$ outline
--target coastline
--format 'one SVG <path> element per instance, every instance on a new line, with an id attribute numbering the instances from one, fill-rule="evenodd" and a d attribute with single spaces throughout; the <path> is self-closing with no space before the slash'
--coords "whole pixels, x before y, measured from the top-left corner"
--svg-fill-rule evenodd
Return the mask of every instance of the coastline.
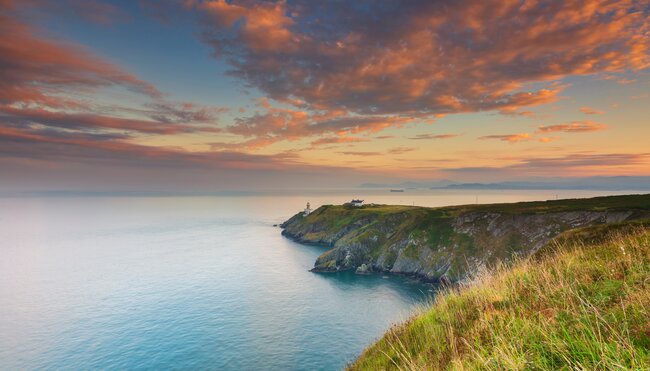
<path id="1" fill-rule="evenodd" d="M 482 271 L 517 258 L 530 256 L 564 232 L 579 228 L 637 220 L 650 217 L 650 195 L 626 195 L 581 199 L 573 199 L 505 204 L 468 205 L 434 208 L 411 206 L 374 205 L 355 207 L 340 205 L 324 205 L 307 215 L 298 213 L 280 225 L 283 236 L 298 243 L 319 246 L 326 250 L 315 262 L 312 272 L 354 271 L 360 274 L 376 273 L 404 275 L 426 283 L 447 284 L 464 281 Z"/>

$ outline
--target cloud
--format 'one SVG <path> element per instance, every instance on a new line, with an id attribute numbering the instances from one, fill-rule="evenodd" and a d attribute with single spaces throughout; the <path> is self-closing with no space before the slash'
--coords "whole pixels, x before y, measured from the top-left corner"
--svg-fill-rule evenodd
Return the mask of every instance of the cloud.
<path id="1" fill-rule="evenodd" d="M 609 75 L 607 74 L 602 76 L 598 79 L 603 80 L 612 80 L 621 85 L 626 85 L 635 83 L 638 81 L 635 79 L 625 78 L 625 77 L 614 75 Z"/>
<path id="2" fill-rule="evenodd" d="M 512 107 L 510 108 L 506 108 L 502 109 L 499 111 L 501 114 L 513 116 L 521 116 L 533 118 L 537 115 L 534 112 L 530 111 L 518 111 L 518 107 Z"/>
<path id="3" fill-rule="evenodd" d="M 479 137 L 479 139 L 484 140 L 494 139 L 504 141 L 511 143 L 514 143 L 522 141 L 527 141 L 532 139 L 530 135 L 531 134 L 524 133 L 520 133 L 522 134 L 517 134 L 495 135 L 491 135 Z"/>
<path id="4" fill-rule="evenodd" d="M 221 129 L 208 126 L 189 125 L 185 123 L 178 123 L 171 121 L 157 121 L 121 118 L 90 113 L 75 113 L 51 111 L 42 109 L 23 109 L 6 106 L 0 106 L 0 124 L 9 124 L 27 126 L 34 124 L 43 125 L 52 128 L 83 130 L 109 129 L 154 134 L 173 134 L 195 132 L 220 132 Z"/>
<path id="5" fill-rule="evenodd" d="M 417 150 L 417 148 L 413 147 L 394 147 L 396 148 L 389 149 L 388 152 L 390 154 L 403 154 L 409 152 L 411 152 Z"/>
<path id="6" fill-rule="evenodd" d="M 45 38 L 38 30 L 21 20 L 20 13 L 24 6 L 37 6 L 42 11 L 63 11 L 64 4 L 83 12 L 105 11 L 107 17 L 112 6 L 101 3 L 70 0 L 57 4 L 35 0 L 23 2 L 0 1 L 0 95 L 0 139 L 5 147 L 4 156 L 29 156 L 29 151 L 34 151 L 33 155 L 48 158 L 45 151 L 50 150 L 49 158 L 54 158 L 69 150 L 67 161 L 99 160 L 99 153 L 109 159 L 135 153 L 144 158 L 161 154 L 171 156 L 180 152 L 134 144 L 141 135 L 173 135 L 187 133 L 214 133 L 222 131 L 216 124 L 218 115 L 224 112 L 223 108 L 201 106 L 187 102 L 169 102 L 155 86 L 93 54 L 79 45 Z M 134 93 L 138 101 L 145 101 L 144 105 L 123 107 L 103 103 L 101 91 L 108 88 L 129 91 L 130 98 Z M 180 157 L 189 158 L 181 152 Z"/>
<path id="7" fill-rule="evenodd" d="M 155 102 L 147 103 L 144 105 L 148 111 L 140 111 L 153 120 L 163 123 L 213 123 L 217 121 L 220 114 L 230 111 L 223 107 L 213 107 L 198 105 L 191 102 L 174 103 L 160 100 Z"/>
<path id="8" fill-rule="evenodd" d="M 650 153 L 607 153 L 603 154 L 589 153 L 575 153 L 564 157 L 542 158 L 531 158 L 523 159 L 520 164 L 514 166 L 538 168 L 560 168 L 571 169 L 585 167 L 613 167 L 620 166 L 635 165 L 647 162 L 650 158 Z"/>
<path id="9" fill-rule="evenodd" d="M 93 55 L 79 46 L 51 41 L 37 36 L 36 32 L 25 24 L 18 22 L 10 13 L 11 8 L 0 8 L 0 48 L 0 63 L 3 67 L 0 71 L 0 102 L 8 103 L 19 102 L 45 105 L 54 108 L 69 107 L 71 102 L 60 96 L 62 87 L 82 89 L 118 86 L 158 99 L 163 95 L 152 85 Z"/>
<path id="10" fill-rule="evenodd" d="M 407 139 L 418 140 L 428 140 L 449 139 L 457 137 L 462 135 L 460 134 L 440 134 L 436 135 L 432 134 L 419 134 L 409 138 Z"/>
<path id="11" fill-rule="evenodd" d="M 48 130 L 10 128 L 0 126 L 0 158 L 25 158 L 68 163 L 75 163 L 82 162 L 100 164 L 118 164 L 130 166 L 150 166 L 175 168 L 190 167 L 246 169 L 280 169 L 291 165 L 298 166 L 296 154 L 284 153 L 272 155 L 259 155 L 243 153 L 238 151 L 202 152 L 194 152 L 172 147 L 150 146 L 141 145 L 114 139 L 123 139 L 118 135 L 73 133 L 62 134 Z"/>
<path id="12" fill-rule="evenodd" d="M 607 126 L 603 124 L 592 122 L 594 121 L 575 121 L 563 124 L 546 126 L 539 126 L 537 133 L 561 132 L 572 133 L 585 132 L 589 132 L 605 130 Z"/>
<path id="13" fill-rule="evenodd" d="M 563 176 L 629 174 L 640 175 L 640 169 L 647 169 L 650 164 L 650 153 L 601 153 L 579 152 L 553 157 L 523 157 L 511 159 L 515 162 L 502 166 L 472 167 L 465 167 L 437 169 L 443 173 L 454 176 L 458 175 L 471 179 L 508 179 L 523 178 L 534 176 L 554 177 Z"/>
<path id="14" fill-rule="evenodd" d="M 355 137 L 343 136 L 341 137 L 324 137 L 311 142 L 311 146 L 314 147 L 331 144 L 340 144 L 351 143 L 368 142 L 370 139 Z"/>
<path id="15" fill-rule="evenodd" d="M 625 85 L 632 84 L 637 82 L 637 80 L 633 79 L 629 79 L 621 78 L 623 79 L 618 79 L 617 82 L 618 84 Z"/>
<path id="16" fill-rule="evenodd" d="M 589 107 L 581 107 L 580 110 L 583 113 L 589 115 L 599 115 L 604 114 L 604 112 L 599 110 L 594 109 Z"/>
<path id="17" fill-rule="evenodd" d="M 536 132 L 538 134 L 558 132 L 574 133 L 598 131 L 606 129 L 606 125 L 597 123 L 590 121 L 574 121 L 572 122 L 563 124 L 546 126 L 539 126 Z M 511 143 L 513 143 L 532 140 L 534 137 L 527 133 L 520 133 L 518 134 L 490 135 L 479 137 L 482 140 L 490 139 L 499 140 Z M 539 137 L 538 140 L 543 143 L 547 143 L 556 140 L 556 137 Z"/>
<path id="18" fill-rule="evenodd" d="M 258 103 L 262 111 L 257 111 L 254 115 L 235 119 L 235 123 L 225 128 L 228 132 L 245 137 L 254 138 L 265 138 L 271 142 L 275 142 L 283 140 L 298 140 L 306 137 L 327 136 L 332 135 L 343 136 L 351 134 L 370 133 L 376 133 L 390 127 L 399 127 L 413 121 L 413 117 L 372 115 L 354 115 L 347 112 L 334 110 L 313 112 L 306 110 L 290 108 L 283 108 L 272 105 L 268 99 L 263 99 Z"/>
<path id="19" fill-rule="evenodd" d="M 383 154 L 381 152 L 361 151 L 345 151 L 341 152 L 338 152 L 345 155 L 360 156 L 378 156 Z"/>
<path id="20" fill-rule="evenodd" d="M 616 1 L 600 0 L 533 2 L 491 0 L 485 1 L 385 1 L 364 6 L 353 2 L 336 2 L 316 3 L 305 0 L 270 2 L 259 1 L 191 0 L 185 4 L 203 16 L 203 40 L 213 48 L 216 56 L 230 62 L 232 75 L 259 89 L 272 99 L 283 102 L 299 100 L 310 110 L 341 110 L 361 114 L 427 116 L 439 114 L 493 110 L 511 114 L 522 108 L 555 101 L 564 86 L 548 84 L 569 76 L 638 71 L 650 66 L 647 39 L 642 35 L 650 29 L 648 9 L 631 0 Z"/>

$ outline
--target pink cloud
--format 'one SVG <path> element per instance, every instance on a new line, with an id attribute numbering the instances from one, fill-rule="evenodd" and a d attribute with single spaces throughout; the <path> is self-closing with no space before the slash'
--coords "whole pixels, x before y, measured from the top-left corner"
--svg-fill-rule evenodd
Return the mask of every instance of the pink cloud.
<path id="1" fill-rule="evenodd" d="M 462 135 L 463 134 L 440 134 L 436 135 L 432 134 L 419 134 L 409 138 L 407 139 L 418 140 L 434 140 L 449 139 L 458 137 Z"/>
<path id="2" fill-rule="evenodd" d="M 107 16 L 112 6 L 92 1 L 86 2 L 71 0 L 56 4 L 37 0 L 22 2 L 5 1 L 0 3 L 0 66 L 0 125 L 0 129 L 7 140 L 9 134 L 13 138 L 41 143 L 41 148 L 49 148 L 56 152 L 54 144 L 87 148 L 94 144 L 104 151 L 112 149 L 119 152 L 134 145 L 126 143 L 141 134 L 156 135 L 169 135 L 194 132 L 213 133 L 222 131 L 215 125 L 218 115 L 225 111 L 220 108 L 200 106 L 189 102 L 174 103 L 166 100 L 163 94 L 153 85 L 91 53 L 80 45 L 47 39 L 37 29 L 20 20 L 19 6 L 39 6 L 46 10 L 62 11 L 63 4 L 71 5 L 72 9 L 91 12 L 105 11 L 101 17 Z M 112 87 L 125 89 L 145 99 L 146 103 L 138 108 L 99 104 L 96 94 L 100 89 Z M 75 97 L 83 92 L 83 99 Z M 48 135 L 52 141 L 46 141 Z"/>

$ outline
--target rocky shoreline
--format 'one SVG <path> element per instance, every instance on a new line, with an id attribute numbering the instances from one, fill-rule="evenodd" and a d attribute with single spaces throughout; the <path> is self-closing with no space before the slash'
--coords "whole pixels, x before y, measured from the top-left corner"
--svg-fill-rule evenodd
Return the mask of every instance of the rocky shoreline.
<path id="1" fill-rule="evenodd" d="M 650 218 L 650 195 L 601 197 L 589 199 L 486 205 L 476 205 L 436 208 L 378 205 L 355 207 L 343 205 L 324 205 L 306 216 L 300 212 L 280 225 L 283 235 L 299 243 L 320 245 L 331 249 L 318 257 L 311 271 L 320 272 L 354 271 L 360 274 L 385 273 L 404 275 L 426 282 L 455 282 L 468 278 L 482 270 L 521 256 L 529 256 L 563 232 L 578 228 Z"/>

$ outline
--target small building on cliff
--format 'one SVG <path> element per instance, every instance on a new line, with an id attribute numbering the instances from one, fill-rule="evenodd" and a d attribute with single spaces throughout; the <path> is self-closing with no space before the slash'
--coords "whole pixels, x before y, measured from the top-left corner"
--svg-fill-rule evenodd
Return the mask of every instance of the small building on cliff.
<path id="1" fill-rule="evenodd" d="M 305 216 L 309 215 L 312 211 L 311 207 L 310 209 L 310 204 L 309 201 L 306 205 L 306 208 L 304 210 L 304 216 Z"/>
<path id="2" fill-rule="evenodd" d="M 364 200 L 356 199 L 352 199 L 350 203 L 353 207 L 354 206 L 358 207 L 363 206 Z"/>

